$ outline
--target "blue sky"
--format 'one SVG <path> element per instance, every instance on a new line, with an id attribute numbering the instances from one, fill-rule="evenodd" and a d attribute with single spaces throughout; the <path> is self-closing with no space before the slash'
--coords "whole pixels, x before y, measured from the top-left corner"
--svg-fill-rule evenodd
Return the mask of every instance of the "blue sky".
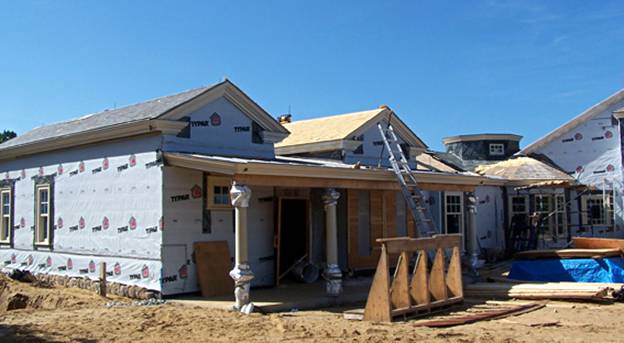
<path id="1" fill-rule="evenodd" d="M 287 112 L 290 105 L 295 120 L 373 108 L 388 103 L 428 145 L 435 149 L 442 149 L 441 138 L 450 135 L 485 132 L 508 132 L 524 135 L 523 145 L 530 143 L 624 86 L 624 4 L 620 1 L 274 1 L 1 1 L 0 6 L 0 128 L 22 133 L 31 128 L 220 81 L 224 76 L 232 80 L 274 116 Z"/>

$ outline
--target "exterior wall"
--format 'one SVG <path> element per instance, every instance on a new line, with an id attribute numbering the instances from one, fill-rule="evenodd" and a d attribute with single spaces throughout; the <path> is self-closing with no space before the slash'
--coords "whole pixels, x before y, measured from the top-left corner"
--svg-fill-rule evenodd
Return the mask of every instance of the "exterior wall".
<path id="1" fill-rule="evenodd" d="M 624 216 L 622 191 L 623 185 L 622 173 L 621 142 L 618 122 L 612 119 L 612 112 L 624 106 L 624 100 L 613 105 L 572 129 L 556 140 L 538 149 L 536 153 L 545 155 L 564 170 L 577 178 L 580 183 L 594 186 L 600 189 L 614 190 L 616 229 L 624 234 Z"/>
<path id="2" fill-rule="evenodd" d="M 205 221 L 203 207 L 205 195 L 202 172 L 188 169 L 173 167 L 164 167 L 164 188 L 163 193 L 164 223 L 162 252 L 163 256 L 163 295 L 194 292 L 199 290 L 195 263 L 192 258 L 194 242 L 223 240 L 228 242 L 231 259 L 234 255 L 234 209 L 209 209 Z M 248 211 L 249 251 L 249 262 L 255 275 L 252 286 L 268 286 L 274 284 L 274 261 L 273 238 L 274 232 L 273 205 L 273 187 L 259 187 L 251 186 L 252 197 Z M 193 187 L 200 187 L 202 196 L 193 196 Z"/>
<path id="3" fill-rule="evenodd" d="M 171 136 L 165 136 L 163 150 L 171 152 L 180 152 L 199 153 L 211 155 L 236 156 L 255 158 L 274 158 L 273 143 L 256 144 L 252 142 L 253 121 L 225 98 L 222 97 L 188 115 L 189 127 L 186 132 L 177 137 Z M 220 120 L 216 122 L 213 116 L 216 112 Z M 180 136 L 188 136 L 186 138 Z"/>
<path id="4" fill-rule="evenodd" d="M 161 196 L 162 183 L 161 164 L 156 151 L 160 141 L 156 135 L 137 138 L 38 155 L 0 163 L 0 171 L 5 178 L 14 180 L 14 216 L 13 247 L 0 247 L 0 259 L 6 269 L 18 268 L 34 272 L 70 276 L 83 276 L 95 279 L 99 274 L 99 262 L 106 262 L 110 281 L 134 285 L 160 291 L 160 258 L 161 232 L 159 228 L 162 215 Z M 51 247 L 34 246 L 35 218 L 34 176 L 53 176 L 54 182 L 51 191 L 53 198 L 51 217 L 53 243 Z"/>
<path id="5" fill-rule="evenodd" d="M 503 192 L 500 187 L 488 186 L 476 187 L 475 193 L 478 202 L 477 209 L 477 231 L 480 248 L 493 249 L 502 249 L 505 245 L 505 235 L 504 231 L 505 219 L 505 213 L 503 197 Z"/>
<path id="6" fill-rule="evenodd" d="M 390 166 L 388 159 L 389 153 L 384 147 L 382 138 L 376 124 L 375 124 L 363 133 L 363 154 L 355 154 L 352 152 L 345 152 L 344 162 L 349 163 L 355 163 L 359 161 L 364 165 L 377 166 L 379 162 L 381 153 L 383 148 L 383 154 L 381 160 L 382 166 Z M 415 166 L 414 161 L 408 160 L 411 167 Z M 404 143 L 404 141 L 401 137 L 397 137 L 400 143 Z M 388 122 L 384 120 L 384 126 Z M 408 154 L 406 157 L 409 158 Z"/>

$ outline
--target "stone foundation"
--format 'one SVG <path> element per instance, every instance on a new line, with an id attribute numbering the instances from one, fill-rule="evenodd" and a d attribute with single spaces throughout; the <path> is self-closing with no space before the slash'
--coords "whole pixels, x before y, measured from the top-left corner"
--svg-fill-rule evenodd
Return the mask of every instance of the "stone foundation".
<path id="1" fill-rule="evenodd" d="M 94 292 L 99 294 L 100 284 L 99 280 L 93 280 L 81 277 L 72 277 L 59 275 L 43 274 L 39 273 L 34 275 L 37 281 L 51 285 L 86 289 Z M 136 299 L 144 299 L 159 298 L 161 297 L 159 292 L 136 286 L 127 285 L 114 282 L 107 281 L 107 294 L 111 294 Z"/>

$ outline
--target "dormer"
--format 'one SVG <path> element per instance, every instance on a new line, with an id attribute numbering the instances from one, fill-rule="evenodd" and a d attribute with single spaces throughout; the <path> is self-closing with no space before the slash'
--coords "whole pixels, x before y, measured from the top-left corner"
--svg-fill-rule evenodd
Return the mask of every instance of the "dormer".
<path id="1" fill-rule="evenodd" d="M 477 134 L 461 135 L 443 138 L 442 141 L 446 148 L 446 152 L 452 154 L 463 161 L 495 161 L 504 160 L 510 157 L 519 151 L 519 143 L 522 137 L 514 134 L 498 134 L 486 133 L 484 134 Z"/>
<path id="2" fill-rule="evenodd" d="M 339 160 L 348 163 L 355 163 L 359 162 L 363 165 L 377 166 L 380 160 L 380 154 L 384 151 L 381 161 L 384 166 L 388 166 L 387 153 L 383 147 L 383 141 L 377 126 L 380 122 L 385 128 L 390 122 L 400 141 L 406 156 L 410 161 L 415 161 L 417 155 L 425 151 L 427 147 L 421 139 L 416 136 L 388 106 L 380 106 L 379 108 L 372 110 L 329 116 L 297 121 L 290 121 L 288 116 L 281 116 L 281 123 L 291 134 L 285 139 L 275 145 L 275 151 L 277 155 L 325 158 Z"/>

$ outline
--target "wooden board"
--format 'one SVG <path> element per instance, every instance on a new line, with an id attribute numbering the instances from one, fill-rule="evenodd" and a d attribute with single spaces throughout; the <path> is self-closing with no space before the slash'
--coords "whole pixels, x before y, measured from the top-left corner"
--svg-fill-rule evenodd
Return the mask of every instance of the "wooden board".
<path id="1" fill-rule="evenodd" d="M 614 256 L 618 256 L 622 255 L 622 250 L 618 248 L 616 249 L 572 249 L 550 250 L 533 250 L 520 252 L 515 255 L 515 259 L 535 259 L 558 258 L 597 258 Z"/>
<path id="2" fill-rule="evenodd" d="M 572 237 L 573 245 L 575 248 L 582 249 L 624 249 L 624 239 L 597 238 L 581 237 Z"/>
<path id="3" fill-rule="evenodd" d="M 234 280 L 228 275 L 232 268 L 232 264 L 227 241 L 210 241 L 208 242 L 195 242 L 193 245 L 196 267 L 201 291 L 203 297 L 218 296 L 222 295 L 233 294 L 234 288 Z"/>

